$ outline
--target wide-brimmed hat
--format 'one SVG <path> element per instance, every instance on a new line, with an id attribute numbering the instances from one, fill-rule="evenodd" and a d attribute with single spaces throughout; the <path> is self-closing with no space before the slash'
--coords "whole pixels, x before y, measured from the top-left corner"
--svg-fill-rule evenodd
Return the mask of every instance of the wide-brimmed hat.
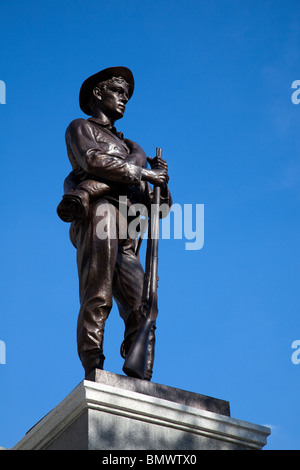
<path id="1" fill-rule="evenodd" d="M 88 115 L 92 115 L 92 111 L 90 107 L 90 101 L 92 94 L 94 88 L 101 82 L 109 79 L 113 77 L 122 77 L 129 85 L 129 99 L 132 95 L 134 90 L 134 78 L 131 70 L 126 67 L 120 66 L 116 67 L 110 67 L 103 70 L 91 76 L 84 81 L 81 87 L 79 97 L 79 101 L 80 107 L 83 112 Z"/>

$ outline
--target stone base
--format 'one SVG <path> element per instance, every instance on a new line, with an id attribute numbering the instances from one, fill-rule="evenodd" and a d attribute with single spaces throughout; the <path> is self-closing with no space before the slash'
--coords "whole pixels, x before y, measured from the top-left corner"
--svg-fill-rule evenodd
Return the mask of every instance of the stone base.
<path id="1" fill-rule="evenodd" d="M 176 450 L 224 450 L 261 449 L 266 443 L 267 436 L 271 433 L 269 429 L 230 417 L 228 402 L 165 386 L 102 371 L 96 370 L 76 387 L 69 395 L 40 421 L 14 446 L 12 450 Z"/>
<path id="2" fill-rule="evenodd" d="M 230 406 L 228 401 L 218 399 L 179 389 L 156 383 L 152 383 L 145 380 L 134 379 L 125 375 L 121 375 L 98 369 L 94 369 L 86 378 L 88 380 L 99 383 L 109 385 L 129 391 L 137 392 L 146 395 L 174 402 L 180 404 L 225 415 L 230 417 Z"/>

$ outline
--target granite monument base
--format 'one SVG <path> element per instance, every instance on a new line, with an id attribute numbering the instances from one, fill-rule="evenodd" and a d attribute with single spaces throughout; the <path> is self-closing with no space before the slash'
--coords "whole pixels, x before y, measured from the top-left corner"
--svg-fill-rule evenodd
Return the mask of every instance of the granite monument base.
<path id="1" fill-rule="evenodd" d="M 229 402 L 170 387 L 123 376 L 96 369 L 87 379 L 82 381 L 67 397 L 34 426 L 13 448 L 13 450 L 179 450 L 239 450 L 262 449 L 270 432 L 269 428 L 253 424 L 230 417 Z"/>

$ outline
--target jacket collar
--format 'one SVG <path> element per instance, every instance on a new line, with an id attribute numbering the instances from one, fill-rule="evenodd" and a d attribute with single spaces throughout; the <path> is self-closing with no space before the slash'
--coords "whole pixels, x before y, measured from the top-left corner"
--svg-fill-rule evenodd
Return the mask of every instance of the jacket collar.
<path id="1" fill-rule="evenodd" d="M 100 127 L 107 133 L 118 140 L 119 141 L 121 141 L 121 143 L 126 149 L 129 154 L 130 152 L 128 147 L 125 143 L 124 140 L 124 136 L 122 132 L 118 132 L 115 127 L 105 123 L 100 119 L 98 118 L 90 117 L 92 118 L 88 118 L 88 121 L 92 122 L 99 126 Z"/>

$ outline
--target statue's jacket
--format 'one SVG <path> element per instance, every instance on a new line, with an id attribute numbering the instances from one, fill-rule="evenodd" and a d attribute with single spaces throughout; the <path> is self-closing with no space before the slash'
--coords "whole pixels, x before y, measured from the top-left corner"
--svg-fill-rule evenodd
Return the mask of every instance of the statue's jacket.
<path id="1" fill-rule="evenodd" d="M 100 119 L 93 118 L 85 119 L 80 118 L 71 122 L 67 129 L 65 134 L 68 157 L 73 169 L 66 179 L 64 185 L 64 195 L 62 203 L 58 206 L 58 214 L 63 220 L 70 222 L 87 215 L 90 203 L 102 197 L 115 204 L 120 202 L 120 196 L 127 196 L 127 204 L 142 203 L 148 208 L 152 201 L 153 191 L 147 182 L 143 181 L 141 177 L 142 169 L 147 167 L 147 159 L 144 150 L 135 142 L 124 138 L 123 134 L 103 124 Z M 64 211 L 69 204 L 70 198 L 76 198 L 84 208 L 83 210 L 64 217 Z M 169 188 L 162 191 L 161 203 L 171 207 L 172 202 Z M 163 216 L 168 215 L 165 210 Z"/>

